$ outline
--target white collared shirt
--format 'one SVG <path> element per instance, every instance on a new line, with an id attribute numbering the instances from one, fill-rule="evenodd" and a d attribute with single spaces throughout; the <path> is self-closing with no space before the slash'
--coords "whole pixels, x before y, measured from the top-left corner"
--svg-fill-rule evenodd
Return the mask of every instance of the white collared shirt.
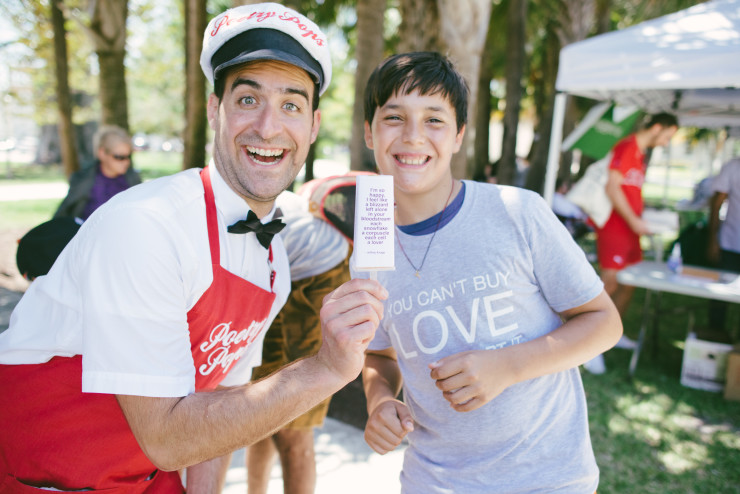
<path id="1" fill-rule="evenodd" d="M 42 363 L 56 356 L 83 355 L 83 391 L 165 397 L 184 396 L 194 391 L 194 373 L 186 315 L 212 282 L 212 273 L 205 217 L 203 189 L 198 168 L 189 170 L 139 185 L 117 195 L 100 208 L 86 221 L 46 276 L 39 277 L 31 285 L 12 314 L 9 328 L 0 337 L 0 364 Z M 227 226 L 245 217 L 249 209 L 245 201 L 232 191 L 212 164 L 210 171 L 218 215 L 222 267 L 266 290 L 270 290 L 268 252 L 259 244 L 254 234 L 227 234 Z M 290 289 L 288 261 L 281 239 L 277 235 L 273 241 L 276 299 L 268 319 L 268 326 L 285 302 Z M 261 341 L 253 345 L 234 366 L 222 384 L 233 385 L 249 382 L 252 367 L 261 363 Z M 272 212 L 262 219 L 269 222 Z"/>

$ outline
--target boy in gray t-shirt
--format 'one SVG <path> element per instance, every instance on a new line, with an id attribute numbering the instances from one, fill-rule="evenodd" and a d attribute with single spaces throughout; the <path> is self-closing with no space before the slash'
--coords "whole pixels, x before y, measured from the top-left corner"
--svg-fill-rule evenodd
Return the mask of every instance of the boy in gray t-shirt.
<path id="1" fill-rule="evenodd" d="M 394 176 L 397 227 L 396 270 L 377 273 L 390 295 L 384 304 L 384 318 L 368 350 L 363 374 L 369 417 L 364 436 L 370 447 L 383 455 L 409 437 L 401 479 L 404 493 L 491 493 L 560 492 L 590 494 L 598 487 L 598 471 L 590 442 L 585 396 L 577 366 L 613 346 L 623 332 L 618 313 L 586 258 L 539 195 L 517 188 L 453 180 L 450 167 L 451 156 L 460 149 L 467 116 L 467 85 L 447 59 L 437 53 L 408 53 L 387 58 L 371 75 L 365 97 L 365 140 L 374 153 L 380 173 Z M 403 386 L 404 402 L 395 399 Z"/>

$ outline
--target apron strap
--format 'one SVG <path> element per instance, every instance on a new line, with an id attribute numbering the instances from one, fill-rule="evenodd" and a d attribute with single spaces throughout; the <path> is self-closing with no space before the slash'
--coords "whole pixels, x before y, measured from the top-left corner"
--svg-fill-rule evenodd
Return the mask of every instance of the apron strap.
<path id="1" fill-rule="evenodd" d="M 273 256 L 272 245 L 270 244 L 268 248 L 268 263 L 270 271 L 270 288 L 271 292 L 274 292 L 274 283 L 276 276 L 276 274 L 273 268 L 272 264 L 273 260 Z"/>
<path id="2" fill-rule="evenodd" d="M 212 264 L 217 266 L 220 265 L 220 249 L 216 207 L 208 165 L 199 172 L 203 183 L 205 196 L 206 213 L 207 227 Z"/>

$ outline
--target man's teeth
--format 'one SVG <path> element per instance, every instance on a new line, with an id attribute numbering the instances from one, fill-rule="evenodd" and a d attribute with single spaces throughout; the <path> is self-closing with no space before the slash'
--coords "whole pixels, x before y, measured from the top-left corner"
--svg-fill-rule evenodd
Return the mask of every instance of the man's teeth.
<path id="1" fill-rule="evenodd" d="M 251 153 L 266 157 L 272 157 L 279 156 L 283 154 L 283 149 L 266 149 L 258 148 L 247 146 L 247 151 Z"/>
<path id="2" fill-rule="evenodd" d="M 410 158 L 412 157 L 402 157 L 400 156 L 396 158 L 401 162 L 401 163 L 409 165 L 420 165 L 426 162 L 427 161 L 427 157 L 426 156 L 422 157 Z"/>

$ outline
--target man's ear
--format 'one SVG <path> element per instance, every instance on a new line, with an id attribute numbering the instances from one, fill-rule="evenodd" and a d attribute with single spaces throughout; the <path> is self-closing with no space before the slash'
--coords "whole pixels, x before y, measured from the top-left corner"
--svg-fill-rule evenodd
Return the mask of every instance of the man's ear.
<path id="1" fill-rule="evenodd" d="M 371 127 L 369 122 L 365 121 L 364 124 L 364 138 L 366 145 L 368 149 L 373 149 L 373 143 Z"/>
<path id="2" fill-rule="evenodd" d="M 211 93 L 208 100 L 207 105 L 207 118 L 210 126 L 212 130 L 215 129 L 215 120 L 218 115 L 218 109 L 220 102 L 219 98 L 213 93 Z"/>
<path id="3" fill-rule="evenodd" d="M 313 112 L 313 124 L 311 132 L 311 141 L 312 145 L 316 140 L 320 129 L 321 113 L 318 109 Z"/>

